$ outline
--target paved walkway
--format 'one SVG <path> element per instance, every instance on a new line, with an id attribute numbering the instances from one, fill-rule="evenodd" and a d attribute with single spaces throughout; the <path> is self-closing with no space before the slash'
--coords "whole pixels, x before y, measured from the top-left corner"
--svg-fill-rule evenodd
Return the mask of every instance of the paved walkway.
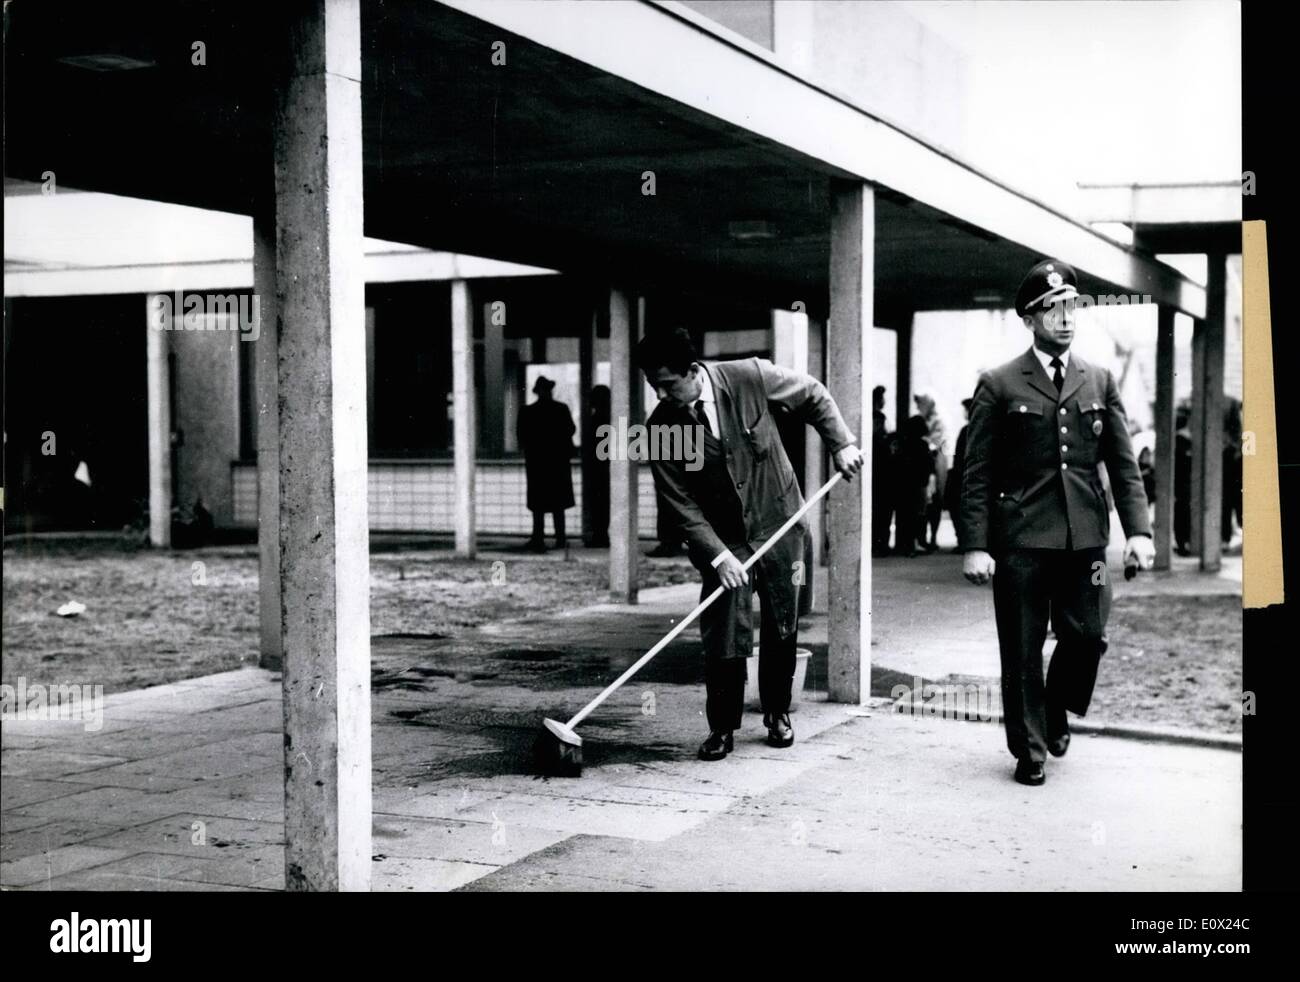
<path id="1" fill-rule="evenodd" d="M 692 754 L 704 730 L 698 649 L 686 635 L 583 724 L 588 767 L 580 780 L 543 780 L 532 774 L 531 747 L 541 716 L 572 714 L 694 604 L 695 586 L 647 590 L 638 610 L 609 605 L 490 627 L 455 638 L 377 638 L 373 654 L 374 888 L 378 890 L 483 889 L 1034 889 L 1239 890 L 1241 871 L 1241 752 L 1079 735 L 1067 759 L 1050 761 L 1048 785 L 1034 790 L 1014 784 L 1000 726 L 896 715 L 883 700 L 866 710 L 827 703 L 810 691 L 793 717 L 798 742 L 783 752 L 765 747 L 759 717 L 751 715 L 734 754 L 723 763 L 699 763 Z M 0 794 L 0 885 L 9 889 L 282 889 L 283 883 L 282 740 L 278 677 L 255 668 L 107 697 L 102 729 L 91 733 L 76 721 L 4 723 Z M 988 594 L 960 582 L 956 557 L 941 555 L 876 562 L 876 675 L 991 674 Z M 1232 591 L 1234 583 L 1176 573 L 1123 587 Z M 824 620 L 814 613 L 803 638 L 824 645 Z"/>

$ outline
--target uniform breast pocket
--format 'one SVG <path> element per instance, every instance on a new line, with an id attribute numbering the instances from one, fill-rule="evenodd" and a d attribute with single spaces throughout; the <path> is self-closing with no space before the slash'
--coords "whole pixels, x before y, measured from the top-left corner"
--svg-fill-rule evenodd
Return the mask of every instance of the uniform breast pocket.
<path id="1" fill-rule="evenodd" d="M 1105 417 L 1105 406 L 1099 402 L 1085 397 L 1077 400 L 1077 417 L 1082 436 L 1086 439 L 1094 441 L 1101 439 L 1104 433 L 1106 424 Z"/>
<path id="2" fill-rule="evenodd" d="M 1025 425 L 1034 425 L 1041 423 L 1045 410 L 1044 405 L 1041 401 L 1030 399 L 1012 400 L 1006 407 L 1007 422 L 1013 425 L 1019 422 Z"/>

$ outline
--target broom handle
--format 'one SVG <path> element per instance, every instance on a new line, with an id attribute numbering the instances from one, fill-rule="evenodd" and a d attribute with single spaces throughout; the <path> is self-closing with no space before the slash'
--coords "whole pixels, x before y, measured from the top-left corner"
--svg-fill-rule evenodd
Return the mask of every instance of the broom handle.
<path id="1" fill-rule="evenodd" d="M 566 726 L 570 729 L 575 727 L 674 639 L 724 592 L 725 587 L 720 585 L 666 635 L 571 719 Z M 838 470 L 797 512 L 750 557 L 742 565 L 742 570 L 746 572 L 843 477 Z"/>

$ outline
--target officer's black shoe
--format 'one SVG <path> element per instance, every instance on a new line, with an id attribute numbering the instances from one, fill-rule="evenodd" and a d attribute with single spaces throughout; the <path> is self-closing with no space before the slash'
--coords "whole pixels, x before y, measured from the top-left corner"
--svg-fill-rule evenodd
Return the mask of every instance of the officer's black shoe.
<path id="1" fill-rule="evenodd" d="M 708 738 L 699 746 L 698 755 L 701 760 L 714 761 L 724 759 L 734 748 L 733 735 L 731 731 L 711 731 Z"/>
<path id="2" fill-rule="evenodd" d="M 1015 780 L 1019 783 L 1030 786 L 1039 786 L 1045 784 L 1045 771 L 1043 763 L 1019 758 L 1014 774 Z"/>
<path id="3" fill-rule="evenodd" d="M 767 743 L 774 747 L 783 748 L 791 746 L 794 741 L 793 731 L 788 712 L 779 714 L 765 714 L 764 723 L 768 730 Z"/>

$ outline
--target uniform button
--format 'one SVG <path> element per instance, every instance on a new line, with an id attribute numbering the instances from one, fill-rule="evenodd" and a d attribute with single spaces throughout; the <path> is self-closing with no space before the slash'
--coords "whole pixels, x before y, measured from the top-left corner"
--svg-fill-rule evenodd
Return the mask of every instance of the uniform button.
<path id="1" fill-rule="evenodd" d="M 1059 410 L 1060 415 L 1066 415 L 1067 411 L 1066 407 L 1061 407 Z"/>
<path id="2" fill-rule="evenodd" d="M 1063 453 L 1068 452 L 1069 449 L 1068 445 L 1062 445 L 1061 449 Z"/>
<path id="3" fill-rule="evenodd" d="M 1066 434 L 1068 432 L 1068 428 L 1063 426 L 1060 430 L 1062 434 Z"/>
<path id="4" fill-rule="evenodd" d="M 742 482 L 737 482 L 737 488 L 739 489 L 743 488 L 744 484 L 743 480 Z"/>
<path id="5" fill-rule="evenodd" d="M 1003 499 L 1006 495 L 1002 492 L 998 492 L 998 497 L 999 499 Z"/>
<path id="6" fill-rule="evenodd" d="M 1019 410 L 1022 414 L 1027 412 L 1027 406 L 1022 404 L 1021 406 L 1020 404 Z"/>
<path id="7" fill-rule="evenodd" d="M 1068 464 L 1064 462 L 1062 462 L 1061 467 L 1062 470 L 1067 470 L 1068 468 Z"/>

